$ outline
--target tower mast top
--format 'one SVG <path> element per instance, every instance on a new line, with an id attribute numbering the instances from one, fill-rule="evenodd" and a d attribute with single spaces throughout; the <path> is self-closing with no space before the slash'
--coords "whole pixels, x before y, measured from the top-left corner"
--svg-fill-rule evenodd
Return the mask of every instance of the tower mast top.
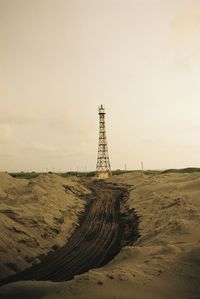
<path id="1" fill-rule="evenodd" d="M 99 106 L 99 114 L 105 114 L 105 108 L 101 103 L 101 106 Z"/>

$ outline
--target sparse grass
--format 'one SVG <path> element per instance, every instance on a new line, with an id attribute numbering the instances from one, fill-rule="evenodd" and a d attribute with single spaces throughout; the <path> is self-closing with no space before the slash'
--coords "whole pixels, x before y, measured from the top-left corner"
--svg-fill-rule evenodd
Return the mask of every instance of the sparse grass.
<path id="1" fill-rule="evenodd" d="M 163 171 L 159 170 L 144 170 L 143 174 L 144 173 L 146 175 L 155 175 L 171 173 L 187 173 L 200 172 L 200 168 L 194 167 L 188 167 L 190 168 L 176 169 L 167 169 Z M 84 172 L 68 171 L 70 172 L 58 173 L 55 172 L 55 174 L 59 175 L 62 177 L 76 176 L 79 177 L 93 177 L 96 175 L 96 171 Z M 32 172 L 22 172 L 9 173 L 12 177 L 20 179 L 31 179 L 36 177 L 40 175 L 42 173 Z M 114 176 L 126 173 L 141 173 L 141 170 L 129 170 L 127 171 L 118 169 L 112 171 L 112 175 Z M 49 172 L 47 173 L 51 174 L 54 172 Z"/>
<path id="2" fill-rule="evenodd" d="M 187 173 L 200 172 L 200 168 L 190 167 L 189 168 L 177 169 L 168 169 L 161 172 L 162 174 L 165 173 Z"/>
<path id="3" fill-rule="evenodd" d="M 87 177 L 85 176 L 90 177 L 95 176 L 96 172 L 95 171 L 87 172 L 79 172 L 72 171 L 68 172 L 62 173 L 59 174 L 63 177 L 73 176 L 82 177 Z"/>
<path id="4" fill-rule="evenodd" d="M 31 172 L 19 172 L 15 173 L 9 173 L 12 177 L 22 179 L 31 179 L 36 177 L 41 173 Z"/>
<path id="5" fill-rule="evenodd" d="M 146 175 L 158 175 L 162 173 L 162 171 L 158 170 L 145 170 L 144 173 Z"/>

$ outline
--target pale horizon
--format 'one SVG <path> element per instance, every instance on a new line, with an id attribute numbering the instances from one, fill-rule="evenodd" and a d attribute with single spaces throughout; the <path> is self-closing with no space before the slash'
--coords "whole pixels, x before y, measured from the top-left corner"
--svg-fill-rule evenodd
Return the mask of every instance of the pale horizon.
<path id="1" fill-rule="evenodd" d="M 103 104 L 106 110 L 106 125 L 109 155 L 112 169 L 124 169 L 126 163 L 128 170 L 140 169 L 142 160 L 146 169 L 161 169 L 195 167 L 200 167 L 199 151 L 200 147 L 199 131 L 200 127 L 200 0 L 148 0 L 124 0 L 75 0 L 17 0 L 0 0 L 0 35 L 1 39 L 0 58 L 0 77 L 1 81 L 0 96 L 1 111 L 0 116 L 0 171 L 86 171 L 95 170 L 96 166 L 98 142 L 98 105 Z"/>

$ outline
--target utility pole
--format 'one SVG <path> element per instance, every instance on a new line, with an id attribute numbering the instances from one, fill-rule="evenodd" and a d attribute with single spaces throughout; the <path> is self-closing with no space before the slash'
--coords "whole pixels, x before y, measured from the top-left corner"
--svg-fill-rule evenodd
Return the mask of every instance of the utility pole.
<path id="1" fill-rule="evenodd" d="M 141 161 L 141 174 L 143 178 L 143 161 Z"/>

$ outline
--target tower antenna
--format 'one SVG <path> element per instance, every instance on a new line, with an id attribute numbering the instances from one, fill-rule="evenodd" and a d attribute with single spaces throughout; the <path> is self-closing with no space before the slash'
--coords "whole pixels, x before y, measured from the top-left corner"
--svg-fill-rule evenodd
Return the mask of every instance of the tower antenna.
<path id="1" fill-rule="evenodd" d="M 108 153 L 107 141 L 106 137 L 105 118 L 105 109 L 103 105 L 101 104 L 102 105 L 98 107 L 99 109 L 99 136 L 98 153 L 96 170 L 97 172 L 97 177 L 100 179 L 104 179 L 109 177 L 110 175 L 111 177 L 111 168 Z"/>

